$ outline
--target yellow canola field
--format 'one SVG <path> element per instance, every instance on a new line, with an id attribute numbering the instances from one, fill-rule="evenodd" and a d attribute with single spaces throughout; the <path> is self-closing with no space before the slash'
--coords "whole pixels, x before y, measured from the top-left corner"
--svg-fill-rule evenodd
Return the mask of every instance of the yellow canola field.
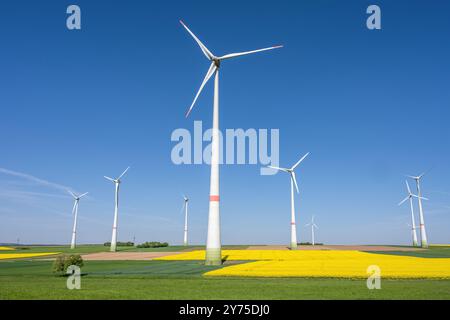
<path id="1" fill-rule="evenodd" d="M 336 255 L 343 256 L 350 256 L 352 253 L 360 251 L 343 251 L 307 250 L 303 251 L 297 250 L 298 251 L 284 250 L 222 250 L 222 258 L 228 261 L 265 260 L 284 260 L 313 259 L 323 258 L 325 256 L 332 256 Z M 196 251 L 187 252 L 179 254 L 161 257 L 154 260 L 205 260 L 205 250 L 194 250 Z"/>
<path id="2" fill-rule="evenodd" d="M 49 253 L 6 253 L 0 254 L 0 260 L 11 259 L 30 258 L 46 256 L 59 254 L 59 252 L 51 252 Z"/>
<path id="3" fill-rule="evenodd" d="M 367 268 L 373 264 L 380 268 L 382 278 L 450 278 L 450 258 L 425 258 L 369 253 L 357 251 L 341 251 L 309 250 L 305 251 L 269 250 L 222 250 L 222 257 L 228 261 L 233 261 L 257 260 L 252 262 L 234 265 L 215 270 L 205 273 L 206 276 L 233 276 L 256 277 L 319 277 L 348 278 L 368 278 Z M 186 253 L 158 258 L 160 260 L 203 260 L 205 256 L 205 251 L 194 251 Z"/>
<path id="4" fill-rule="evenodd" d="M 305 260 L 309 261 L 313 260 L 334 259 L 338 258 L 347 259 L 369 255 L 372 256 L 374 255 L 354 250 L 276 250 L 222 250 L 222 258 L 228 261 L 248 261 L 246 260 L 254 261 L 267 260 L 272 261 L 277 260 L 281 261 L 288 260 L 290 261 L 295 260 Z M 205 260 L 205 250 L 196 250 L 194 251 L 157 258 L 157 260 Z"/>
<path id="5" fill-rule="evenodd" d="M 15 249 L 10 247 L 0 246 L 0 251 L 6 251 L 15 250 Z"/>

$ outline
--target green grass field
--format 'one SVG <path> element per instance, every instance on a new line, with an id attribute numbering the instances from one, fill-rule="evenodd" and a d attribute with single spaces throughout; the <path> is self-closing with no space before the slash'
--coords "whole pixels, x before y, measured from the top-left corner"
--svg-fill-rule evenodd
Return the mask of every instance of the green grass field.
<path id="1" fill-rule="evenodd" d="M 253 299 L 450 299 L 450 280 L 382 280 L 381 290 L 368 290 L 364 280 L 338 279 L 272 278 L 204 278 L 203 273 L 220 267 L 205 266 L 201 261 L 87 261 L 82 269 L 81 290 L 67 290 L 66 285 L 67 278 L 52 273 L 52 262 L 40 259 L 27 259 L 25 260 L 0 260 L 0 299 L 209 299 L 224 299 L 228 300 Z M 421 256 L 428 257 L 450 257 L 450 248 L 437 247 L 420 253 Z M 14 252 L 48 252 L 52 251 L 73 252 L 66 247 L 34 247 L 27 250 L 18 250 Z M 82 253 L 108 251 L 108 247 L 98 246 L 81 246 L 75 252 Z M 186 247 L 168 247 L 159 250 L 178 251 Z M 386 254 L 400 254 L 415 255 L 419 253 L 406 252 L 386 252 Z"/>
<path id="2" fill-rule="evenodd" d="M 440 246 L 433 247 L 432 245 L 429 249 L 421 251 L 383 251 L 373 252 L 371 253 L 383 254 L 387 254 L 405 256 L 419 257 L 428 258 L 450 258 L 450 247 L 438 247 Z"/>
<path id="3" fill-rule="evenodd" d="M 66 285 L 66 277 L 53 275 L 51 271 L 52 261 L 4 261 L 0 263 L 0 299 L 450 299 L 450 280 L 382 280 L 382 290 L 368 290 L 364 280 L 327 279 L 281 279 L 205 278 L 201 274 L 218 267 L 206 267 L 201 262 L 191 261 L 88 261 L 82 269 L 81 290 L 67 290 Z"/>

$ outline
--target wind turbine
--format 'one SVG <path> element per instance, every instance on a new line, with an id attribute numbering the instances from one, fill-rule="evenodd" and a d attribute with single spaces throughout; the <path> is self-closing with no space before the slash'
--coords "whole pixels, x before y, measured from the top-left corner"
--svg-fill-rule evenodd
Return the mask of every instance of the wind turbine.
<path id="1" fill-rule="evenodd" d="M 206 57 L 211 63 L 204 79 L 191 105 L 186 113 L 186 118 L 190 114 L 199 96 L 205 85 L 214 74 L 214 83 L 213 123 L 211 149 L 211 165 L 210 188 L 208 227 L 206 250 L 206 256 L 205 265 L 222 265 L 220 233 L 220 208 L 219 204 L 220 200 L 219 191 L 219 71 L 222 61 L 232 58 L 255 53 L 275 49 L 283 46 L 275 46 L 262 49 L 216 56 L 202 43 L 190 29 L 180 19 L 180 22 L 187 31 L 195 40 Z"/>
<path id="2" fill-rule="evenodd" d="M 119 177 L 115 179 L 105 176 L 103 177 L 115 183 L 115 204 L 114 219 L 112 231 L 112 237 L 110 250 L 111 252 L 115 252 L 116 251 L 117 239 L 117 234 L 118 214 L 119 194 L 119 188 L 121 181 L 121 179 L 129 169 L 131 167 L 128 167 Z"/>
<path id="3" fill-rule="evenodd" d="M 314 228 L 319 229 L 318 227 L 314 222 L 314 215 L 313 215 L 310 223 L 309 223 L 304 226 L 311 226 L 312 243 L 313 247 L 315 244 L 315 237 Z"/>
<path id="4" fill-rule="evenodd" d="M 426 248 L 428 247 L 427 236 L 425 226 L 423 211 L 422 202 L 421 200 L 423 199 L 421 195 L 420 182 L 421 178 L 426 174 L 424 173 L 420 174 L 422 175 L 416 176 L 407 176 L 410 178 L 414 179 L 416 182 L 417 191 L 417 195 L 419 206 L 419 211 L 420 227 L 421 243 L 421 247 Z"/>
<path id="5" fill-rule="evenodd" d="M 184 246 L 188 246 L 188 204 L 189 200 L 184 194 L 183 197 L 184 201 L 183 208 L 185 211 L 185 216 L 184 233 Z"/>
<path id="6" fill-rule="evenodd" d="M 409 199 L 411 212 L 411 217 L 412 225 L 411 223 L 412 232 L 413 246 L 418 246 L 418 241 L 417 237 L 415 221 L 414 212 L 413 200 L 412 199 L 413 197 L 417 198 L 419 197 L 415 195 L 411 192 L 410 187 L 407 181 L 405 181 L 406 183 L 408 194 L 409 195 L 398 204 L 399 206 L 401 205 Z M 422 199 L 428 200 L 427 199 L 422 197 Z"/>
<path id="7" fill-rule="evenodd" d="M 73 208 L 72 213 L 74 217 L 73 229 L 72 234 L 71 245 L 71 249 L 74 249 L 76 245 L 76 238 L 77 220 L 78 212 L 79 202 L 82 197 L 88 194 L 88 192 L 85 193 L 81 195 L 77 195 L 71 191 L 69 189 L 68 191 L 72 196 L 74 199 L 74 204 Z"/>
<path id="8" fill-rule="evenodd" d="M 301 159 L 290 168 L 282 168 L 271 166 L 267 166 L 270 168 L 282 171 L 290 174 L 291 186 L 291 249 L 296 249 L 297 247 L 297 239 L 295 215 L 294 196 L 294 185 L 297 192 L 299 194 L 299 190 L 296 179 L 295 171 L 294 171 L 297 167 L 309 154 L 309 151 L 308 153 L 304 155 Z"/>

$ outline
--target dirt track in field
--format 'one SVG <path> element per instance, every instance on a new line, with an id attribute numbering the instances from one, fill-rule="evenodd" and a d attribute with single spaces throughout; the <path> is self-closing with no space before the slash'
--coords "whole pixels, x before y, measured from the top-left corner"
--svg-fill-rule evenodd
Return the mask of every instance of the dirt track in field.
<path id="1" fill-rule="evenodd" d="M 132 260 L 136 261 L 143 260 L 151 260 L 155 258 L 171 255 L 179 254 L 182 252 L 103 252 L 99 253 L 95 253 L 82 255 L 83 260 L 90 261 L 121 261 Z"/>
<path id="2" fill-rule="evenodd" d="M 419 248 L 406 247 L 398 246 L 379 246 L 357 245 L 318 245 L 314 246 L 310 245 L 300 245 L 297 250 L 347 250 L 370 251 L 420 251 L 425 249 Z M 266 245 L 268 246 L 250 246 L 246 249 L 251 250 L 290 250 L 288 246 Z"/>

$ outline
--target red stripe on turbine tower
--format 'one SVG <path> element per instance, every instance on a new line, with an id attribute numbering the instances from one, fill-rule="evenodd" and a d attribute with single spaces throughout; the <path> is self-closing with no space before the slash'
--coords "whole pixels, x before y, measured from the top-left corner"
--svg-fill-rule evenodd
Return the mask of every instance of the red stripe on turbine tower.
<path id="1" fill-rule="evenodd" d="M 220 196 L 216 195 L 210 195 L 210 201 L 213 202 L 219 202 L 220 200 Z"/>

